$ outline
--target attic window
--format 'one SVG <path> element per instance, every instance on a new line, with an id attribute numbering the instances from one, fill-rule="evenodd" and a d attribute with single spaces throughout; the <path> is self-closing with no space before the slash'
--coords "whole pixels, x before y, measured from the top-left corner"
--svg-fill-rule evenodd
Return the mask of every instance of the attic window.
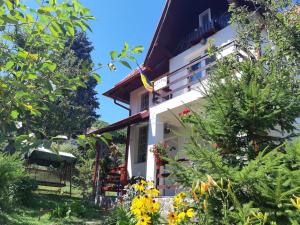
<path id="1" fill-rule="evenodd" d="M 204 27 L 208 25 L 211 21 L 211 10 L 210 8 L 206 10 L 199 15 L 199 27 Z"/>

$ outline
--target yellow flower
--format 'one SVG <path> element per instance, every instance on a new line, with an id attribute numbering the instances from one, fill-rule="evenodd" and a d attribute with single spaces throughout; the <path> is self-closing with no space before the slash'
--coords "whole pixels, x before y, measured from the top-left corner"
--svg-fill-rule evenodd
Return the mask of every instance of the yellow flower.
<path id="1" fill-rule="evenodd" d="M 144 184 L 140 183 L 142 184 L 134 184 L 133 186 L 136 191 L 138 191 L 143 192 L 145 189 Z"/>
<path id="2" fill-rule="evenodd" d="M 150 181 L 146 183 L 147 185 L 153 187 L 154 185 L 154 183 Z"/>
<path id="3" fill-rule="evenodd" d="M 292 198 L 290 199 L 294 207 L 295 206 L 299 211 L 300 209 L 300 197 L 295 196 L 294 195 L 295 199 Z"/>
<path id="4" fill-rule="evenodd" d="M 209 187 L 213 186 L 217 186 L 217 184 L 210 175 L 207 175 L 208 180 L 207 185 L 208 183 Z"/>
<path id="5" fill-rule="evenodd" d="M 143 216 L 139 218 L 138 223 L 137 221 L 136 225 L 146 225 L 151 224 L 151 217 L 150 217 L 147 215 L 143 215 Z"/>
<path id="6" fill-rule="evenodd" d="M 154 188 L 152 188 L 148 190 L 145 190 L 145 193 L 153 197 L 155 197 L 159 196 L 160 192 L 160 191 Z"/>
<path id="7" fill-rule="evenodd" d="M 170 212 L 167 217 L 168 219 L 169 225 L 173 224 L 171 225 L 173 225 L 177 224 L 178 216 L 175 212 Z"/>
<path id="8" fill-rule="evenodd" d="M 209 184 L 207 183 L 201 182 L 200 191 L 201 195 L 205 194 L 207 192 L 209 188 Z"/>
<path id="9" fill-rule="evenodd" d="M 186 215 L 186 213 L 184 212 L 180 212 L 178 215 L 177 222 L 180 222 L 185 219 Z"/>
<path id="10" fill-rule="evenodd" d="M 186 194 L 182 192 L 181 192 L 175 196 L 174 199 L 174 205 L 178 205 L 176 206 L 180 205 L 180 202 L 181 204 L 183 200 L 186 196 Z"/>
<path id="11" fill-rule="evenodd" d="M 194 210 L 191 208 L 186 211 L 186 216 L 190 218 L 194 217 Z"/>
<path id="12" fill-rule="evenodd" d="M 140 184 L 145 185 L 148 183 L 144 180 L 142 180 L 141 179 Z"/>
<path id="13" fill-rule="evenodd" d="M 135 198 L 133 199 L 131 204 L 131 208 L 139 208 L 143 207 L 143 197 L 139 196 L 135 196 L 137 197 L 133 197 Z"/>
<path id="14" fill-rule="evenodd" d="M 132 211 L 131 212 L 138 218 L 140 218 L 141 217 L 143 212 L 142 211 L 140 208 L 134 208 L 130 210 Z"/>
<path id="15" fill-rule="evenodd" d="M 152 213 L 157 213 L 159 211 L 160 207 L 160 203 L 154 200 L 153 199 L 153 204 L 151 210 Z"/>

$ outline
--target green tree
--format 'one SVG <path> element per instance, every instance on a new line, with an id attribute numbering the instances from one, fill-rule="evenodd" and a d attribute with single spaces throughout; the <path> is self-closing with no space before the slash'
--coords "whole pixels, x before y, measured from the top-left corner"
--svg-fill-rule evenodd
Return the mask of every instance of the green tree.
<path id="1" fill-rule="evenodd" d="M 87 21 L 94 18 L 90 15 L 89 10 L 82 6 L 79 2 L 74 0 L 59 2 L 54 0 L 38 3 L 36 8 L 31 8 L 22 1 L 13 1 L 6 0 L 0 2 L 1 31 L 0 35 L 1 57 L 0 67 L 1 71 L 0 84 L 0 127 L 1 131 L 0 136 L 1 143 L 9 138 L 14 139 L 16 148 L 26 139 L 30 139 L 29 134 L 34 133 L 38 133 L 33 126 L 26 126 L 22 129 L 18 129 L 28 122 L 28 115 L 32 118 L 37 118 L 42 116 L 45 111 L 49 110 L 47 103 L 55 101 L 58 97 L 62 95 L 64 90 L 69 89 L 75 90 L 79 86 L 84 86 L 84 77 L 74 78 L 67 77 L 58 66 L 54 59 L 60 58 L 61 54 L 65 47 L 67 40 L 74 37 L 76 28 L 84 31 L 88 28 Z M 18 34 L 22 32 L 25 38 L 20 40 Z"/>
<path id="2" fill-rule="evenodd" d="M 285 143 L 298 136 L 296 120 L 300 114 L 299 102 L 300 92 L 298 73 L 299 73 L 300 51 L 299 47 L 300 33 L 298 8 L 291 1 L 281 0 L 272 1 L 250 0 L 243 4 L 231 6 L 232 20 L 238 27 L 236 46 L 237 52 L 222 58 L 218 56 L 222 51 L 212 48 L 208 52 L 217 59 L 217 63 L 209 72 L 207 82 L 202 84 L 205 97 L 202 113 L 193 112 L 180 118 L 183 124 L 190 132 L 190 142 L 184 147 L 191 162 L 190 166 L 176 162 L 172 162 L 174 179 L 186 187 L 194 187 L 210 175 L 217 181 L 222 190 L 208 195 L 203 209 L 203 203 L 199 203 L 196 207 L 202 209 L 203 224 L 299 224 L 299 214 L 289 199 L 300 194 L 299 172 L 300 164 L 298 139 L 291 144 Z M 261 212 L 267 216 L 257 221 L 257 212 Z"/>
<path id="3" fill-rule="evenodd" d="M 74 39 L 70 40 L 66 43 L 66 47 L 62 53 L 60 58 L 56 59 L 58 65 L 60 65 L 65 76 L 74 79 L 79 79 L 82 77 L 86 78 L 83 80 L 84 86 L 79 87 L 75 90 L 64 90 L 62 95 L 52 102 L 48 102 L 48 106 L 49 110 L 41 117 L 39 122 L 40 128 L 44 133 L 43 138 L 47 138 L 59 135 L 65 135 L 70 138 L 74 138 L 79 134 L 83 134 L 92 124 L 97 118 L 96 109 L 100 106 L 96 97 L 96 92 L 95 88 L 98 83 L 93 75 L 93 63 L 90 55 L 93 48 L 92 44 L 88 40 L 85 33 L 81 32 L 76 34 Z"/>

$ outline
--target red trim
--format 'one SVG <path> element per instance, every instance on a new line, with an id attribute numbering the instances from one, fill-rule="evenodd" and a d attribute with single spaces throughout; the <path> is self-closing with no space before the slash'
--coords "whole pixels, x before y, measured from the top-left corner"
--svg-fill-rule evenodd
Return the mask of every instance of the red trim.
<path id="1" fill-rule="evenodd" d="M 141 122 L 147 120 L 149 117 L 149 111 L 146 110 L 131 116 L 115 123 L 103 128 L 93 131 L 90 133 L 88 134 L 101 134 L 107 132 L 113 131 L 124 128 L 133 124 Z"/>
<path id="2" fill-rule="evenodd" d="M 122 88 L 128 84 L 129 84 L 134 80 L 138 78 L 139 80 L 140 71 L 139 69 L 135 69 L 133 72 L 128 75 L 114 86 L 113 88 L 109 90 L 104 93 L 103 94 L 103 95 L 120 101 L 128 104 L 130 103 L 126 101 L 121 97 L 118 97 L 115 93 L 121 90 L 119 89 Z M 143 65 L 142 65 L 140 66 L 143 71 L 145 71 L 149 72 L 151 70 Z"/>

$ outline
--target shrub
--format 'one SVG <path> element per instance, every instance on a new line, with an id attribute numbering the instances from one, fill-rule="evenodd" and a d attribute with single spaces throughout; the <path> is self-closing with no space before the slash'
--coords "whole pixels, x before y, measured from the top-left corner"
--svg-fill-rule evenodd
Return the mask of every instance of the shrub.
<path id="1" fill-rule="evenodd" d="M 27 201 L 31 199 L 32 195 L 32 192 L 35 191 L 38 187 L 38 185 L 36 181 L 28 176 L 24 176 L 24 177 L 19 178 L 12 186 L 10 190 L 11 195 L 13 196 L 15 200 L 23 204 L 26 204 Z"/>
<path id="2" fill-rule="evenodd" d="M 69 203 L 65 202 L 63 203 L 56 204 L 56 207 L 51 211 L 50 218 L 69 218 L 72 211 L 70 206 Z"/>
<path id="3" fill-rule="evenodd" d="M 160 205 L 161 204 L 154 199 L 159 195 L 159 190 L 155 189 L 153 182 L 147 182 L 143 179 L 132 185 L 127 186 L 127 193 L 124 197 L 122 202 L 116 206 L 108 218 L 106 219 L 105 224 L 112 225 L 146 225 L 148 224 L 157 225 L 161 224 Z"/>
<path id="4" fill-rule="evenodd" d="M 13 203 L 15 199 L 15 193 L 16 192 L 12 191 L 14 186 L 15 185 L 24 177 L 25 173 L 22 163 L 20 159 L 19 155 L 10 155 L 2 153 L 0 153 L 0 208 L 2 209 L 6 209 L 10 207 Z"/>

